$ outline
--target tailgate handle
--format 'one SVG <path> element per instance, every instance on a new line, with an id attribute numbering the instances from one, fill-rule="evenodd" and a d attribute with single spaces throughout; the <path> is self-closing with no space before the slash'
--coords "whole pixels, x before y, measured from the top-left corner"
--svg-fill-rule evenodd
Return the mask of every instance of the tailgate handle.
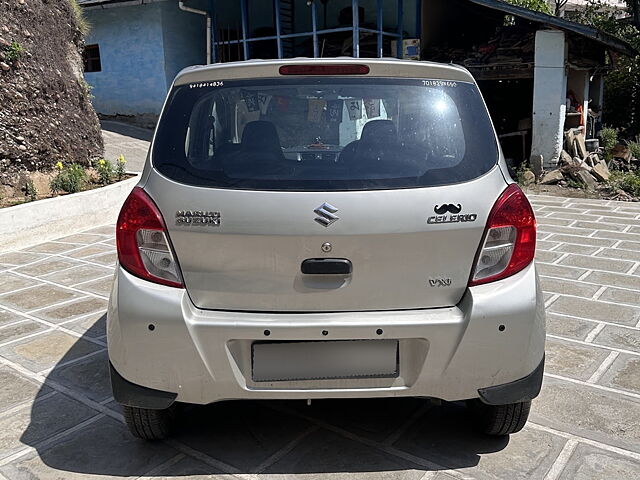
<path id="1" fill-rule="evenodd" d="M 346 275 L 352 273 L 352 262 L 346 259 L 326 258 L 317 258 L 313 259 L 307 259 L 302 262 L 301 267 L 302 274 L 329 275 Z"/>

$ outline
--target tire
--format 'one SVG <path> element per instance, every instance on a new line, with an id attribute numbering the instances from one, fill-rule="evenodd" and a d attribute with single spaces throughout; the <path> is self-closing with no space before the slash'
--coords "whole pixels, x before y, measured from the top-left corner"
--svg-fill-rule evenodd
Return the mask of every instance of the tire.
<path id="1" fill-rule="evenodd" d="M 482 403 L 479 399 L 469 400 L 469 406 L 477 428 L 482 432 L 488 435 L 497 436 L 508 435 L 520 431 L 526 423 L 528 418 L 531 406 L 531 401 L 522 402 L 502 405 L 489 405 Z"/>
<path id="2" fill-rule="evenodd" d="M 175 409 L 173 406 L 167 409 L 156 410 L 126 406 L 122 406 L 126 423 L 131 433 L 137 437 L 146 440 L 160 440 L 168 437 L 172 433 L 175 422 Z"/>

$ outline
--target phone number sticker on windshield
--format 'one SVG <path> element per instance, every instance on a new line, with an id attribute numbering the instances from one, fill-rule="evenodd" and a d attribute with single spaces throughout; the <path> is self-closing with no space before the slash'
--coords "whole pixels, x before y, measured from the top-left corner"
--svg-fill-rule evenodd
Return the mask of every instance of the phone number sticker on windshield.
<path id="1" fill-rule="evenodd" d="M 457 82 L 453 81 L 435 80 L 422 80 L 423 86 L 440 87 L 449 87 L 453 88 L 457 87 Z"/>
<path id="2" fill-rule="evenodd" d="M 224 82 L 222 81 L 211 81 L 207 82 L 200 82 L 188 84 L 190 89 L 197 88 L 216 87 L 220 87 L 224 86 Z"/>

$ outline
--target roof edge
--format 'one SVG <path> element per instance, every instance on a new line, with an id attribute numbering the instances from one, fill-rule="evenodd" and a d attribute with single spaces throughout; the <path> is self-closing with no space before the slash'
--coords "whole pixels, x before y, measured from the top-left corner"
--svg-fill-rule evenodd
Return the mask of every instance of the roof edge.
<path id="1" fill-rule="evenodd" d="M 167 0 L 76 0 L 79 6 L 85 9 L 101 9 L 110 8 L 131 6 L 135 6 L 160 2 L 163 2 Z"/>
<path id="2" fill-rule="evenodd" d="M 498 0 L 467 0 L 472 3 L 522 18 L 523 18 L 577 34 L 605 45 L 611 49 L 628 56 L 634 57 L 640 53 L 628 43 L 618 38 L 599 29 L 551 15 L 535 11 Z"/>

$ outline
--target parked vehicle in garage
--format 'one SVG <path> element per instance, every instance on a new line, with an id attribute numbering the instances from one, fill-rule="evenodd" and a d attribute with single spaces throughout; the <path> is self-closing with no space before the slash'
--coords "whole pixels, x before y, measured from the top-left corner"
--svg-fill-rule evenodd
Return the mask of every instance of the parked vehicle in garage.
<path id="1" fill-rule="evenodd" d="M 118 266 L 108 312 L 108 344 L 114 398 L 122 404 L 132 434 L 153 440 L 170 434 L 175 402 L 202 404 L 231 399 L 301 399 L 412 396 L 468 401 L 482 431 L 497 436 L 519 431 L 526 422 L 532 399 L 539 394 L 543 373 L 545 332 L 543 300 L 534 263 L 536 223 L 529 201 L 508 175 L 487 110 L 472 76 L 459 66 L 401 60 L 344 58 L 255 61 L 188 68 L 178 75 L 166 101 L 140 183 L 124 203 L 117 225 Z"/>

